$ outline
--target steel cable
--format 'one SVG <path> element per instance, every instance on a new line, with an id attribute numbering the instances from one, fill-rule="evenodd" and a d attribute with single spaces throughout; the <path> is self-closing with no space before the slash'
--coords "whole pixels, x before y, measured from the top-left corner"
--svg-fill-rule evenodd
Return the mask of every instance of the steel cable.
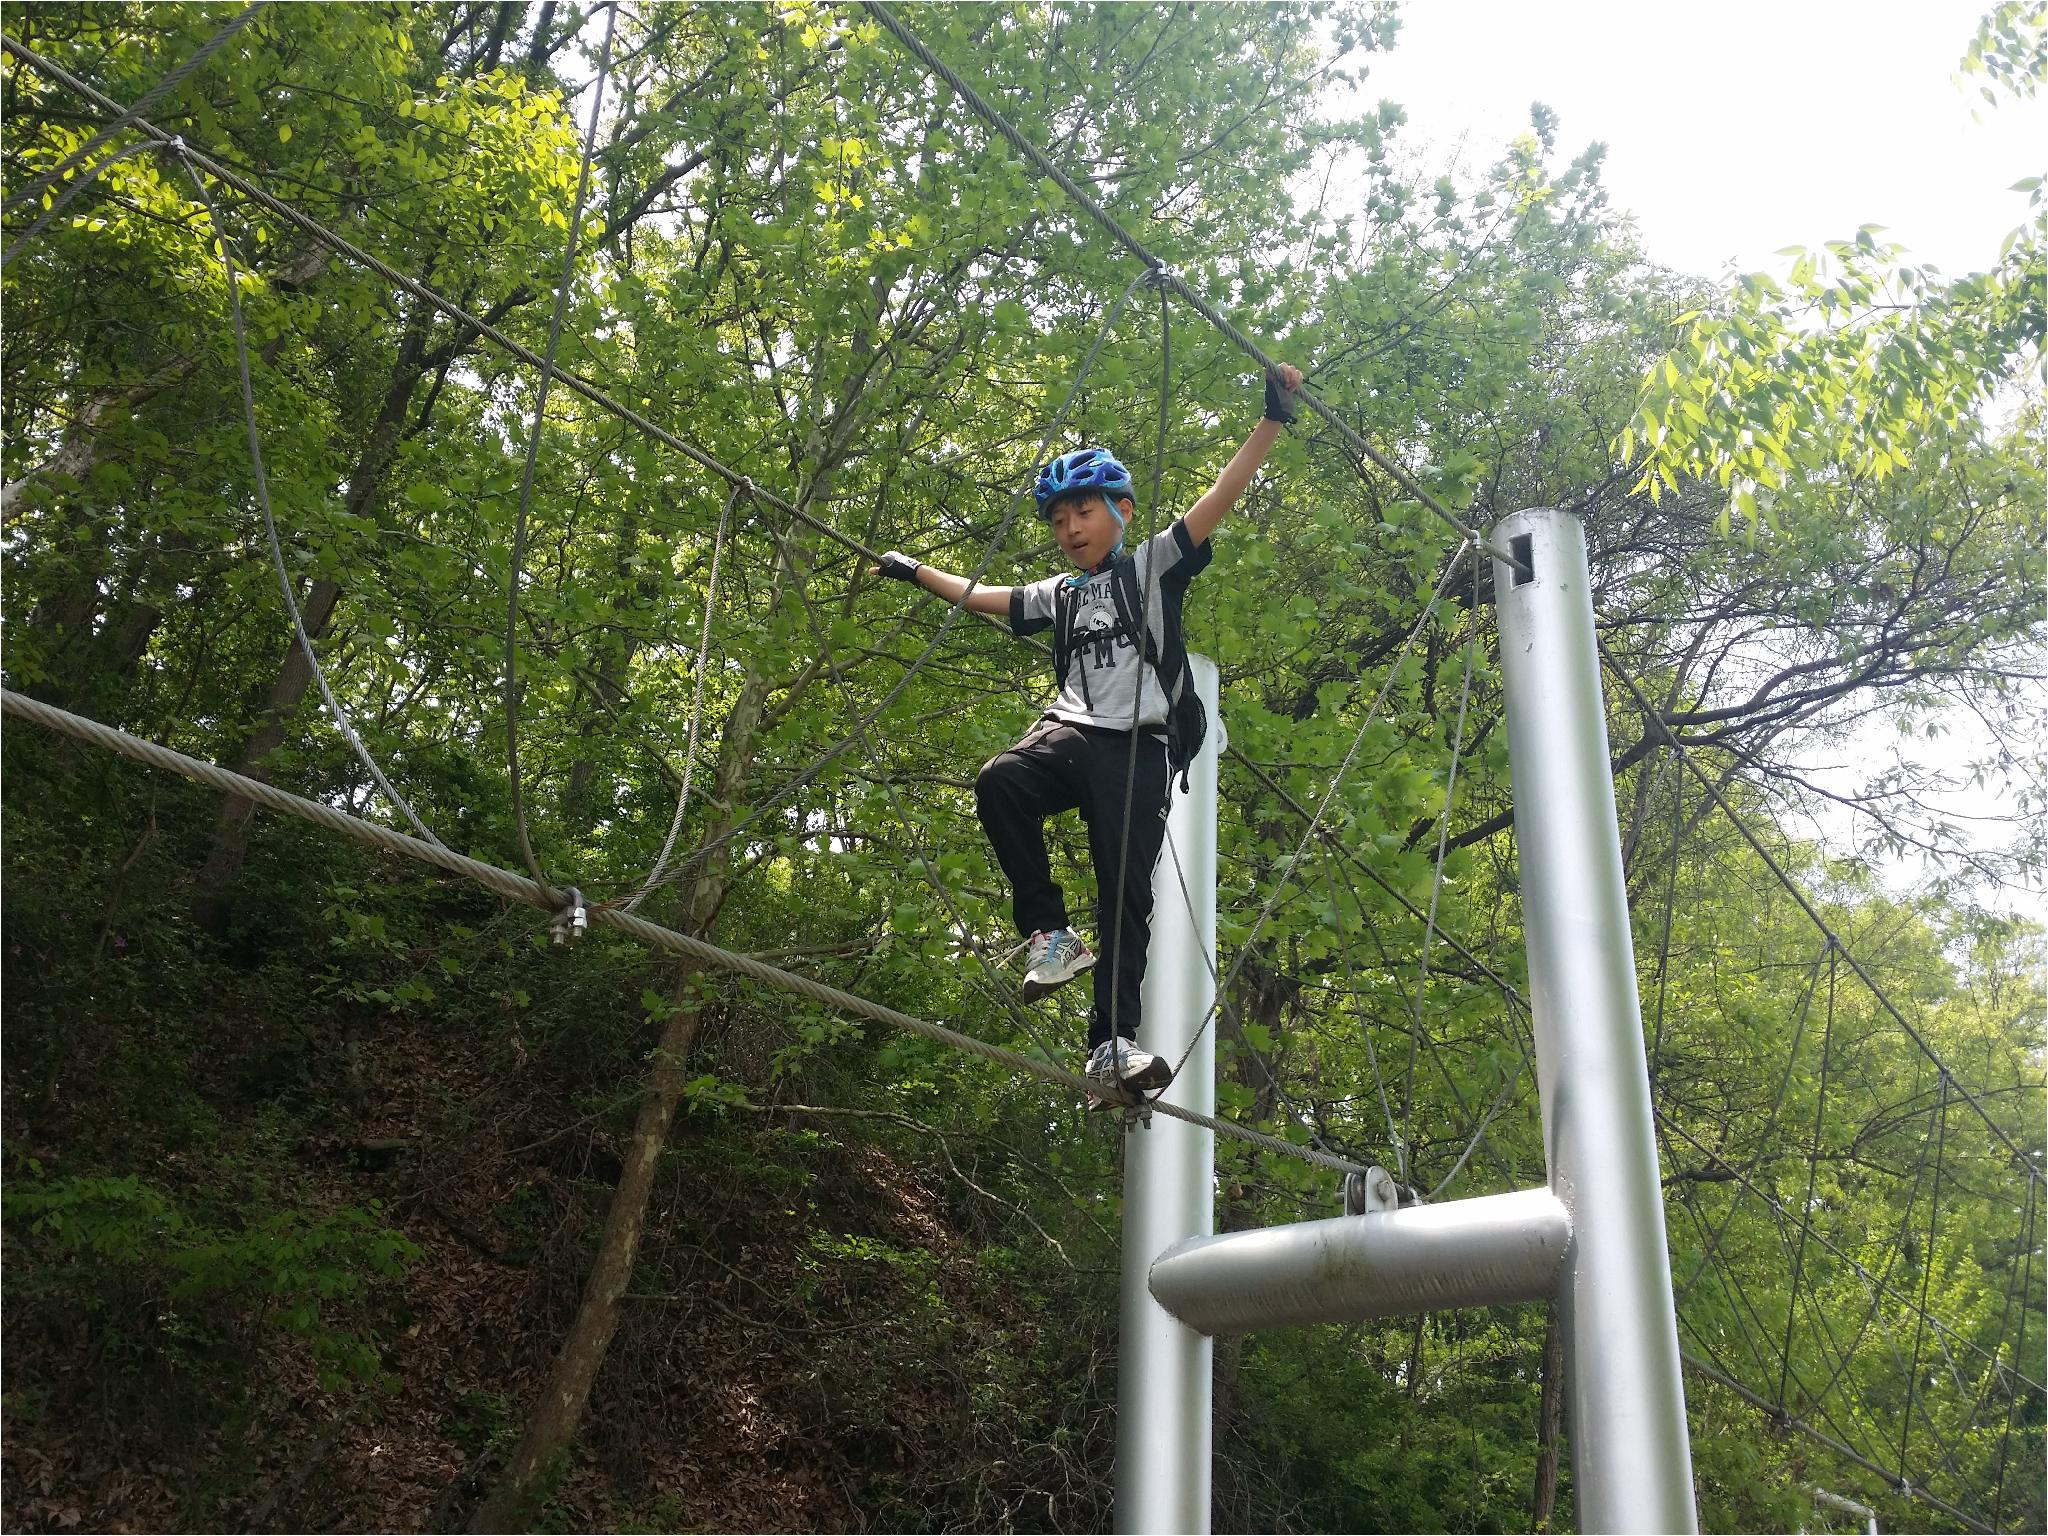
<path id="1" fill-rule="evenodd" d="M 301 652 L 305 657 L 319 691 L 339 729 L 386 798 L 399 809 L 421 837 L 438 846 L 438 840 L 400 793 L 392 786 L 368 750 L 329 685 L 304 624 L 285 563 L 271 505 L 256 416 L 245 324 L 230 239 L 211 196 L 195 166 L 185 166 L 207 211 L 221 256 L 233 324 L 238 374 L 255 489 L 273 565 Z"/>
<path id="2" fill-rule="evenodd" d="M 573 280 L 596 140 L 611 64 L 611 52 L 619 10 L 615 2 L 609 6 L 587 130 L 583 142 L 572 215 L 567 231 L 565 255 L 535 390 L 535 399 L 524 459 L 509 563 L 503 692 L 509 796 L 518 851 L 525 866 L 537 884 L 549 884 L 531 842 L 525 811 L 518 752 L 518 714 L 521 692 L 517 676 L 516 644 L 518 605 L 530 504 L 548 397 L 555 374 L 555 359 Z"/>
<path id="3" fill-rule="evenodd" d="M 877 706 L 858 717 L 855 728 L 770 794 L 749 815 L 724 834 L 693 851 L 668 877 L 672 880 L 752 826 L 772 808 L 803 788 L 822 770 L 860 739 L 860 734 L 894 703 L 937 649 L 952 624 L 967 610 L 967 604 L 1008 535 L 1032 482 L 1028 479 L 1012 496 L 1002 520 L 960 596 L 952 603 L 935 634 Z M 1064 425 L 1117 320 L 1139 286 L 1149 279 L 1140 273 L 1110 307 L 1091 346 L 1041 441 L 1033 470 Z M 799 519 L 812 526 L 816 520 L 799 512 Z M 773 497 L 762 498 L 780 506 Z"/>
<path id="4" fill-rule="evenodd" d="M 1227 317 L 1206 302 L 1035 145 L 1028 140 L 955 71 L 936 55 L 879 0 L 863 0 L 863 7 L 931 72 L 943 80 L 986 124 L 1056 184 L 1125 249 L 1161 276 L 1160 280 L 1264 370 L 1275 371 L 1278 363 Z M 1407 493 L 1461 535 L 1466 544 L 1482 543 L 1477 532 L 1419 483 L 1407 470 L 1377 449 L 1327 405 L 1304 389 L 1298 397 L 1354 450 L 1388 474 Z M 1521 563 L 1510 555 L 1495 555 L 1518 569 Z"/>
<path id="5" fill-rule="evenodd" d="M 652 869 L 640 887 L 623 903 L 622 911 L 633 912 L 648 893 L 659 884 L 685 818 L 697 750 L 704 703 L 707 662 L 721 562 L 732 513 L 747 487 L 738 485 L 731 490 L 721 511 L 710 561 L 704 613 L 695 668 L 694 699 L 687 735 L 686 754 L 677 804 L 666 839 Z"/>
<path id="6" fill-rule="evenodd" d="M 1430 952 L 1435 934 L 1460 757 L 1463 746 L 1479 628 L 1480 564 L 1474 559 L 1471 622 L 1467 640 L 1453 742 L 1449 758 L 1443 806 L 1438 821 L 1438 835 L 1413 1008 L 1408 1066 L 1404 1090 L 1402 1133 L 1397 1149 L 1404 1182 L 1409 1180 L 1408 1154 L 1412 1133 L 1413 1098 L 1418 1051 L 1423 1028 L 1423 1008 L 1429 973 Z"/>
<path id="7" fill-rule="evenodd" d="M 1722 1371 L 1681 1350 L 1681 1361 L 1685 1367 L 1732 1392 L 1751 1406 L 1765 1413 L 1777 1424 L 1796 1429 L 1838 1455 L 1881 1478 L 1896 1491 L 1940 1511 L 1973 1530 L 1990 1535 L 1992 1529 L 1909 1481 L 1906 1477 L 1864 1456 L 1751 1390 Z"/>
<path id="8" fill-rule="evenodd" d="M 541 356 L 470 311 L 402 272 L 225 166 L 179 141 L 175 135 L 138 116 L 134 125 L 166 141 L 180 144 L 183 156 L 220 182 L 274 213 L 320 243 L 368 269 L 534 369 L 545 366 Z M 556 370 L 555 377 L 566 387 L 734 486 L 749 478 L 648 419 L 595 384 L 568 370 Z M 123 111 L 119 103 L 14 39 L 0 35 L 0 50 L 46 73 L 76 93 L 113 112 Z M 755 496 L 868 559 L 879 559 L 879 553 L 770 491 L 756 485 Z"/>
<path id="9" fill-rule="evenodd" d="M 0 212 L 11 216 L 39 197 L 125 129 L 141 122 L 141 116 L 198 70 L 266 7 L 270 0 L 253 0 L 126 110 L 19 193 L 7 199 Z M 6 265 L 110 165 L 136 151 L 129 148 L 110 158 L 66 186 L 18 239 L 0 257 L 0 266 Z"/>
<path id="10" fill-rule="evenodd" d="M 1050 1061 L 1054 1057 L 1051 1048 L 1032 1027 L 1019 999 L 990 960 L 916 833 L 913 820 L 903 804 L 880 748 L 866 724 L 860 723 L 854 728 L 874 767 L 880 785 L 914 855 L 964 943 L 980 966 L 996 1003 Z M 853 694 L 830 644 L 829 634 L 805 586 L 803 574 L 786 540 L 778 540 L 778 552 L 831 677 L 841 693 L 851 704 Z M 848 711 L 859 717 L 856 705 Z"/>
<path id="11" fill-rule="evenodd" d="M 1255 919 L 1228 972 L 1219 985 L 1201 1023 L 1175 1067 L 1175 1077 L 1201 1039 L 1255 948 L 1260 934 L 1284 892 L 1309 843 L 1319 829 L 1322 818 L 1349 771 L 1377 715 L 1390 696 L 1413 644 L 1436 612 L 1463 556 L 1476 546 L 1471 543 L 1461 545 L 1459 555 L 1449 563 L 1442 579 L 1388 668 L 1384 684 L 1364 718 L 1308 826 Z"/>
<path id="12" fill-rule="evenodd" d="M 1646 730 L 1658 733 L 1777 881 L 1867 987 L 1871 994 L 1977 1115 L 1998 1142 L 2011 1154 L 2014 1163 L 2024 1171 L 2030 1182 L 2039 1183 L 2043 1177 L 2024 1152 L 1996 1122 L 1979 1099 L 1955 1077 L 1951 1069 L 1844 944 L 1803 891 L 1743 820 L 1710 776 L 1694 760 L 1683 743 L 1612 654 L 1602 639 L 1597 646 L 1610 671 L 1633 699 Z"/>
<path id="13" fill-rule="evenodd" d="M 0 689 L 0 712 L 316 824 L 385 851 L 397 853 L 469 879 L 507 898 L 553 913 L 562 905 L 555 892 L 521 875 L 354 816 L 5 689 Z M 1063 1069 L 650 922 L 616 908 L 590 907 L 590 920 L 704 966 L 744 976 L 797 993 L 829 1007 L 895 1027 L 1083 1094 L 1101 1093 L 1104 1087 Z M 1340 1173 L 1364 1173 L 1361 1165 L 1164 1101 L 1151 1106 L 1152 1110 L 1228 1137 Z"/>

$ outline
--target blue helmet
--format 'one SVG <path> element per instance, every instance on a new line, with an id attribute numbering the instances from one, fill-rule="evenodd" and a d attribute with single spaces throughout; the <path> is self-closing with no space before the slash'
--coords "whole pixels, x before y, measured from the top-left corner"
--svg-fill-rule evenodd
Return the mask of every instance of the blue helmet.
<path id="1" fill-rule="evenodd" d="M 1123 520 L 1115 505 L 1117 498 L 1134 495 L 1134 483 L 1129 470 L 1107 451 L 1099 448 L 1083 448 L 1057 457 L 1041 469 L 1035 485 L 1035 496 L 1038 515 L 1047 518 L 1049 505 L 1056 499 L 1069 493 L 1101 490 L 1120 524 Z"/>

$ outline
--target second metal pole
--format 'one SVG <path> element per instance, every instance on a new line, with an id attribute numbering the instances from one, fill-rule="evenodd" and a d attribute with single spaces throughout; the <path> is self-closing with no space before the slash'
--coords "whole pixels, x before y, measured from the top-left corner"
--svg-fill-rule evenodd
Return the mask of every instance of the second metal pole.
<path id="1" fill-rule="evenodd" d="M 1550 1185 L 1572 1214 L 1572 1234 L 1558 1290 L 1569 1371 L 1567 1394 L 1579 1525 L 1583 1531 L 1695 1532 L 1697 1523 L 1662 1198 L 1583 532 L 1577 518 L 1547 508 L 1508 516 L 1492 531 L 1492 546 L 1528 569 L 1494 561 L 1522 902 L 1544 1134 Z"/>
<path id="2" fill-rule="evenodd" d="M 1170 1315 L 1151 1294 L 1147 1280 L 1154 1261 L 1175 1242 L 1213 1233 L 1214 1135 L 1206 1129 L 1160 1115 L 1148 1127 L 1126 1132 L 1115 1504 L 1116 1530 L 1204 1535 L 1210 1531 L 1211 1390 L 1212 1341 Z M 1176 1062 L 1202 1027 L 1214 994 L 1217 767 L 1223 732 L 1218 710 L 1218 671 L 1208 658 L 1190 655 L 1191 679 L 1210 716 L 1208 737 L 1189 774 L 1189 793 L 1169 792 L 1168 841 L 1155 867 L 1152 939 L 1142 993 L 1141 1046 Z M 1163 1097 L 1188 1109 L 1214 1114 L 1214 1022 Z"/>

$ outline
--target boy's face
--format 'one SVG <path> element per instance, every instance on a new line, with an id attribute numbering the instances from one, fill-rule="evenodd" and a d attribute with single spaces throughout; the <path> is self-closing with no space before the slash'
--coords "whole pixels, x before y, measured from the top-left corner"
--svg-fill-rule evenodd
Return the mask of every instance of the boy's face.
<path id="1" fill-rule="evenodd" d="M 1123 529 L 1112 512 L 1105 494 L 1099 491 L 1075 493 L 1058 498 L 1051 504 L 1048 518 L 1054 537 L 1069 560 L 1079 569 L 1090 570 L 1106 557 L 1122 536 Z M 1127 521 L 1135 508 L 1131 497 L 1119 498 L 1124 517 Z"/>

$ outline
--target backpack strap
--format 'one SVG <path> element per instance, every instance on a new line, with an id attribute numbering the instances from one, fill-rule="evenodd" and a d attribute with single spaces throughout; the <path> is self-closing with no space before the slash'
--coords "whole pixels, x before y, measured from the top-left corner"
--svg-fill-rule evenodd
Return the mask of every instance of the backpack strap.
<path id="1" fill-rule="evenodd" d="M 1161 586 L 1159 598 L 1164 610 L 1158 615 L 1179 661 L 1170 674 L 1149 626 L 1140 622 L 1139 587 L 1134 557 L 1120 561 L 1113 571 L 1112 595 L 1121 625 L 1139 636 L 1143 663 L 1152 667 L 1166 702 L 1166 728 L 1169 759 L 1180 753 L 1180 782 L 1183 793 L 1190 789 L 1189 776 L 1197 744 L 1207 733 L 1206 715 L 1199 696 L 1186 691 L 1190 673 L 1184 648 L 1179 642 L 1175 610 L 1179 594 Z"/>
<path id="2" fill-rule="evenodd" d="M 1077 602 L 1073 593 L 1064 583 L 1055 588 L 1053 600 L 1053 659 L 1058 686 L 1064 688 L 1075 650 L 1072 632 Z"/>
<path id="3" fill-rule="evenodd" d="M 1140 611 L 1139 590 L 1135 558 L 1128 557 L 1119 561 L 1113 570 L 1111 588 L 1120 624 L 1137 639 L 1143 663 L 1151 667 L 1170 706 L 1178 701 L 1183 678 L 1178 674 L 1169 680 L 1161 663 L 1161 656 L 1149 625 Z"/>

